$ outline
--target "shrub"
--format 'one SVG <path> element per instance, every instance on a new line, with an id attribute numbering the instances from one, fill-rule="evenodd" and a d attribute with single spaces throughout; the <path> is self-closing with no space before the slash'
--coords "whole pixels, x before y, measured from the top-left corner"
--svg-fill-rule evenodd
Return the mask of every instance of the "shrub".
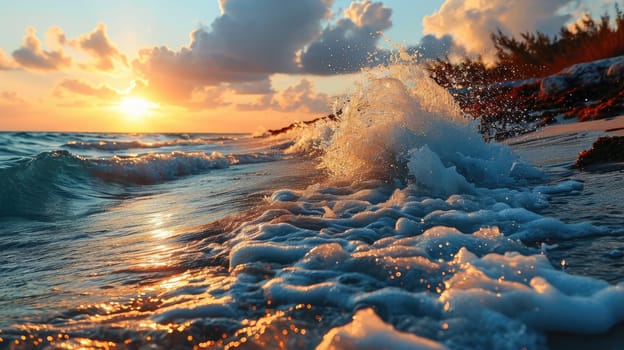
<path id="1" fill-rule="evenodd" d="M 599 20 L 593 19 L 586 14 L 580 22 L 576 24 L 573 30 L 563 27 L 558 35 L 551 37 L 541 32 L 531 33 L 522 33 L 519 38 L 506 35 L 499 30 L 490 36 L 496 50 L 496 58 L 494 64 L 489 66 L 484 63 L 482 57 L 472 58 L 466 57 L 460 62 L 451 62 L 448 57 L 428 62 L 427 67 L 433 79 L 439 84 L 447 88 L 460 88 L 468 86 L 483 85 L 504 81 L 543 77 L 557 72 L 566 67 L 579 63 L 592 61 L 615 56 L 624 55 L 624 14 L 615 3 L 615 17 L 613 23 L 608 13 L 601 16 Z"/>

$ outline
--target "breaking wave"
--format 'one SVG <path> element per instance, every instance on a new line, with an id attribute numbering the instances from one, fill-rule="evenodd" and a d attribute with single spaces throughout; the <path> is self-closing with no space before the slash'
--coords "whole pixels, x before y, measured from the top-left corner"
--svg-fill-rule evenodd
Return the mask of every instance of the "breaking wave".
<path id="1" fill-rule="evenodd" d="M 63 147 L 74 149 L 90 149 L 110 151 L 134 149 L 153 149 L 167 147 L 177 147 L 203 145 L 208 145 L 230 141 L 235 141 L 238 139 L 234 137 L 213 137 L 211 138 L 186 138 L 169 140 L 165 141 L 145 142 L 137 140 L 125 141 L 102 140 L 98 141 L 70 141 L 64 144 Z"/>
<path id="2" fill-rule="evenodd" d="M 207 153 L 197 152 L 150 153 L 137 156 L 115 156 L 108 158 L 92 158 L 80 156 L 64 150 L 44 152 L 32 158 L 27 158 L 14 162 L 11 166 L 0 169 L 0 216 L 10 216 L 36 212 L 47 211 L 57 203 L 73 198 L 75 199 L 87 194 L 91 196 L 102 196 L 101 192 L 108 193 L 109 189 L 102 187 L 107 184 L 126 185 L 151 185 L 173 180 L 190 175 L 200 174 L 211 170 L 228 168 L 232 165 L 236 165 L 275 161 L 282 158 L 279 154 L 267 153 L 254 153 L 235 155 L 224 155 L 218 152 Z"/>

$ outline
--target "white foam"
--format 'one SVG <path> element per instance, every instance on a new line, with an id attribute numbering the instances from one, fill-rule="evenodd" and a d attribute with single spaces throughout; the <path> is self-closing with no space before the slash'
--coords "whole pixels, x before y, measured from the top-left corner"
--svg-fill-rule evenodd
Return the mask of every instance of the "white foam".
<path id="1" fill-rule="evenodd" d="M 542 332 L 561 331 L 593 334 L 602 332 L 623 320 L 624 313 L 621 302 L 623 287 L 590 278 L 572 276 L 551 266 L 542 249 L 526 247 L 518 238 L 537 241 L 570 238 L 596 231 L 590 224 L 569 224 L 543 216 L 523 206 L 525 202 L 516 198 L 545 200 L 545 193 L 553 194 L 578 191 L 580 184 L 571 182 L 531 189 L 475 189 L 474 193 L 456 193 L 445 199 L 425 197 L 419 183 L 389 191 L 373 181 L 369 185 L 327 188 L 314 186 L 304 191 L 277 191 L 269 205 L 274 206 L 259 219 L 244 226 L 231 242 L 230 267 L 241 274 L 264 269 L 271 276 L 259 283 L 265 298 L 275 307 L 304 303 L 313 307 L 344 309 L 359 315 L 359 310 L 373 308 L 383 320 L 356 321 L 326 332 L 320 347 L 378 346 L 381 338 L 393 347 L 427 345 L 454 348 L 540 348 L 546 342 Z M 397 330 L 401 324 L 411 325 Z M 354 329 L 365 329 L 363 334 Z"/>
<path id="2" fill-rule="evenodd" d="M 360 310 L 353 316 L 353 321 L 344 326 L 334 328 L 323 337 L 323 341 L 315 348 L 318 350 L 345 349 L 368 349 L 373 350 L 390 348 L 394 349 L 417 350 L 440 350 L 447 349 L 443 345 L 434 341 L 411 334 L 398 331 L 391 326 L 383 322 L 375 313 L 371 308 Z"/>
<path id="3" fill-rule="evenodd" d="M 92 172 L 97 176 L 109 181 L 147 184 L 156 183 L 177 178 L 181 176 L 189 175 L 212 169 L 220 169 L 229 167 L 231 161 L 218 152 L 212 152 L 210 155 L 202 152 L 172 152 L 170 153 L 152 153 L 134 157 L 120 157 L 116 156 L 106 159 L 85 159 Z"/>
<path id="4" fill-rule="evenodd" d="M 508 253 L 504 255 L 491 254 L 481 258 L 463 253 L 464 261 L 457 261 L 460 270 L 445 282 L 446 289 L 439 297 L 451 317 L 469 317 L 486 312 L 493 312 L 501 314 L 508 318 L 518 320 L 533 328 L 544 331 L 559 331 L 586 334 L 595 334 L 605 332 L 617 323 L 624 320 L 624 284 L 610 285 L 606 282 L 585 277 L 573 276 L 553 268 L 544 255 L 523 256 L 516 253 Z"/>
<path id="5" fill-rule="evenodd" d="M 505 145 L 483 142 L 475 124 L 462 117 L 450 94 L 435 85 L 416 64 L 397 64 L 371 71 L 341 109 L 340 121 L 293 130 L 290 152 L 320 155 L 320 164 L 330 176 L 328 183 L 314 185 L 302 191 L 282 190 L 272 194 L 262 215 L 242 225 L 225 244 L 231 268 L 238 276 L 255 276 L 252 282 L 239 282 L 231 293 L 240 295 L 249 290 L 262 290 L 255 297 L 277 309 L 285 310 L 301 304 L 330 319 L 328 323 L 312 323 L 323 336 L 318 349 L 365 348 L 533 349 L 546 347 L 545 331 L 560 331 L 597 334 L 624 320 L 623 285 L 611 285 L 604 281 L 571 275 L 550 265 L 546 243 L 602 233 L 601 229 L 587 223 L 567 223 L 541 214 L 552 196 L 582 193 L 583 185 L 571 180 L 547 186 L 541 171 L 523 162 Z"/>
<path id="6" fill-rule="evenodd" d="M 175 179 L 181 177 L 200 173 L 210 170 L 227 168 L 232 165 L 237 165 L 276 161 L 282 159 L 282 155 L 271 153 L 253 153 L 233 155 L 224 155 L 218 152 L 205 153 L 201 152 L 183 152 L 177 151 L 168 153 L 150 153 L 137 156 L 129 156 L 125 157 L 115 156 L 108 158 L 90 158 L 80 157 L 94 175 L 108 181 L 138 184 L 152 184 Z"/>

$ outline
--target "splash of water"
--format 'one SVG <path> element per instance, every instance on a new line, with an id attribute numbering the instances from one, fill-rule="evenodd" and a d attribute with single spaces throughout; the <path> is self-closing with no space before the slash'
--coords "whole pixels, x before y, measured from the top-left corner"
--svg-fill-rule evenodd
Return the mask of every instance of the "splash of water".
<path id="1" fill-rule="evenodd" d="M 337 103 L 334 114 L 340 114 L 339 123 L 325 122 L 299 131 L 291 151 L 321 152 L 320 164 L 333 178 L 354 181 L 374 179 L 390 180 L 411 178 L 424 189 L 435 195 L 449 194 L 458 191 L 469 192 L 476 187 L 493 187 L 515 183 L 524 178 L 539 177 L 540 172 L 524 164 L 504 145 L 486 143 L 478 131 L 478 121 L 465 117 L 449 92 L 435 83 L 428 75 L 425 69 L 403 51 L 394 57 L 394 63 L 365 70 L 362 74 L 362 78 L 344 101 Z"/>

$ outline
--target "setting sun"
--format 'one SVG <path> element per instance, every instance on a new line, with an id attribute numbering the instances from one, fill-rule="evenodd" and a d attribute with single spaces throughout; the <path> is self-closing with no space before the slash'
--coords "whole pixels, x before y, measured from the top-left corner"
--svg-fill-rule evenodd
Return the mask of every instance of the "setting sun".
<path id="1" fill-rule="evenodd" d="M 118 110 L 128 117 L 137 118 L 146 116 L 152 112 L 158 105 L 142 98 L 134 97 L 124 97 L 117 105 Z"/>

